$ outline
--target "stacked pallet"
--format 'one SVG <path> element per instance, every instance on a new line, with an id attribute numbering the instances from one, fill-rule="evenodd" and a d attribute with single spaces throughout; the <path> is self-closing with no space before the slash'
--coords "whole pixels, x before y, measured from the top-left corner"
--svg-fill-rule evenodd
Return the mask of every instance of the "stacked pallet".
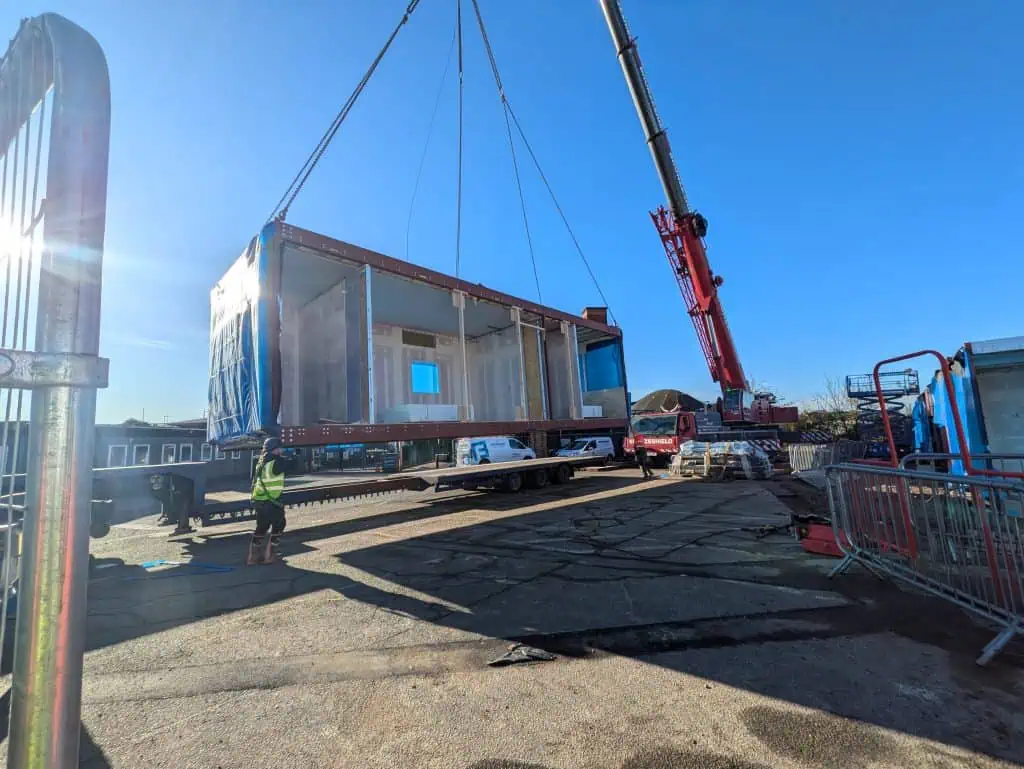
<path id="1" fill-rule="evenodd" d="M 679 477 L 699 477 L 704 479 L 717 481 L 738 478 L 750 480 L 770 478 L 772 471 L 772 463 L 765 451 L 751 441 L 725 441 L 719 442 L 687 441 L 680 447 L 680 451 L 673 458 L 670 468 L 670 474 Z"/>

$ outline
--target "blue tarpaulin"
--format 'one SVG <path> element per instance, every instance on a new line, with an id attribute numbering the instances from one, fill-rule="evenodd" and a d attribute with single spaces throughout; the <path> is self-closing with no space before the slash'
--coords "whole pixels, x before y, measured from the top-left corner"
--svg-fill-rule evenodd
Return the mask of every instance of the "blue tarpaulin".
<path id="1" fill-rule="evenodd" d="M 912 416 L 914 435 L 914 447 L 916 452 L 931 453 L 937 452 L 933 444 L 930 429 L 931 420 L 923 398 L 919 398 L 915 402 L 912 411 Z"/>
<path id="2" fill-rule="evenodd" d="M 912 414 L 914 425 L 915 447 L 916 451 L 958 454 L 961 450 L 947 388 L 941 372 L 936 373 L 926 389 L 931 396 L 933 407 L 930 416 L 921 398 L 915 405 Z M 968 454 L 979 455 L 987 452 L 974 384 L 973 362 L 970 355 L 961 355 L 962 369 L 951 371 L 953 393 L 966 435 Z M 933 445 L 931 426 L 941 428 L 946 446 Z M 964 475 L 966 471 L 961 460 L 952 460 L 949 468 L 953 474 Z"/>
<path id="3" fill-rule="evenodd" d="M 582 362 L 584 389 L 590 391 L 618 388 L 624 386 L 624 377 L 622 367 L 622 352 L 621 343 L 617 340 L 609 340 L 588 345 L 582 357 Z"/>
<path id="4" fill-rule="evenodd" d="M 273 404 L 271 351 L 276 349 L 276 341 L 271 339 L 271 300 L 267 288 L 270 242 L 275 232 L 275 223 L 267 225 L 211 291 L 210 375 L 208 399 L 209 405 L 207 430 L 210 443 L 222 445 L 275 433 L 277 429 L 277 414 Z"/>

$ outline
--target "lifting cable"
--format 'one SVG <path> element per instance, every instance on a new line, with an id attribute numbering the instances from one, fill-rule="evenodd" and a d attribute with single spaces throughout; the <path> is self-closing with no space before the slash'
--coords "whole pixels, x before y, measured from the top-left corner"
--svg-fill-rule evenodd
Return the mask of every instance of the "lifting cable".
<path id="1" fill-rule="evenodd" d="M 458 43 L 458 147 L 457 170 L 457 197 L 455 273 L 456 279 L 460 279 L 462 200 L 463 166 L 463 121 L 464 99 L 464 46 L 462 26 L 462 7 L 461 0 L 457 0 L 456 34 Z"/>
<path id="2" fill-rule="evenodd" d="M 472 0 L 476 15 L 503 107 L 510 146 L 526 231 L 538 294 L 540 298 L 540 288 L 537 270 L 521 184 L 511 128 L 514 125 L 566 229 L 603 303 L 608 309 L 608 314 L 613 324 L 617 322 L 609 303 L 578 240 L 530 143 L 504 91 L 493 52 L 488 37 L 477 0 Z"/>
<path id="3" fill-rule="evenodd" d="M 348 98 L 315 148 L 297 173 L 271 213 L 267 220 L 267 224 L 276 219 L 285 220 L 289 209 L 352 109 L 401 29 L 408 21 L 421 0 L 410 0 L 402 17 L 364 75 Z"/>
<path id="4" fill-rule="evenodd" d="M 409 258 L 409 248 L 411 227 L 415 202 L 417 197 L 426 158 L 439 109 L 444 86 L 447 79 L 455 46 L 458 36 L 458 28 L 456 26 L 448 52 L 444 69 L 438 88 L 427 132 L 426 139 L 415 179 L 413 192 L 410 200 L 408 217 L 407 222 L 405 256 L 407 262 Z"/>
<path id="5" fill-rule="evenodd" d="M 537 292 L 538 302 L 542 303 L 541 292 L 536 260 L 521 181 L 509 114 L 509 107 L 497 65 L 477 0 L 472 0 L 473 7 L 502 106 L 507 133 L 517 189 L 520 201 L 525 231 Z"/>
<path id="6" fill-rule="evenodd" d="M 477 0 L 471 0 L 502 105 L 514 171 L 538 298 L 541 302 L 541 291 L 535 253 L 527 213 L 512 129 L 514 125 L 597 291 L 608 311 L 609 316 L 615 324 L 614 314 L 547 178 L 505 93 L 496 61 Z M 276 219 L 284 221 L 290 208 L 370 80 L 399 33 L 419 4 L 420 0 L 410 0 L 402 17 L 371 64 L 330 125 L 282 195 L 267 220 L 268 224 Z M 462 1 L 457 0 L 457 11 L 455 40 L 458 50 L 458 144 L 456 250 L 456 278 L 460 277 L 464 136 L 464 43 L 462 27 Z M 425 146 L 416 177 L 406 236 L 406 249 L 407 255 L 413 203 L 417 194 L 427 149 Z M 428 131 L 427 146 L 430 140 L 437 112 L 437 108 L 450 63 L 451 53 L 450 49 Z"/>
<path id="7" fill-rule="evenodd" d="M 608 309 L 609 318 L 616 324 L 615 318 L 605 295 L 574 232 L 571 227 L 540 164 L 510 103 L 506 102 L 508 112 L 537 171 L 540 178 L 548 192 L 556 209 L 603 303 Z"/>

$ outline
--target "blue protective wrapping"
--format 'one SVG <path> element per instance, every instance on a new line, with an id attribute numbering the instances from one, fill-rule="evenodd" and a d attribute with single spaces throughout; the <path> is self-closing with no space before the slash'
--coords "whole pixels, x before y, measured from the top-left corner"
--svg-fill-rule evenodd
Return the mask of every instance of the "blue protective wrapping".
<path id="1" fill-rule="evenodd" d="M 912 411 L 912 416 L 914 436 L 914 447 L 915 451 L 925 453 L 934 453 L 935 449 L 933 446 L 931 432 L 930 428 L 931 424 L 931 418 L 925 404 L 925 400 L 922 396 L 915 401 Z"/>
<path id="2" fill-rule="evenodd" d="M 623 387 L 625 378 L 622 368 L 622 346 L 618 340 L 609 340 L 588 345 L 580 368 L 584 371 L 585 391 L 602 390 Z"/>
<path id="3" fill-rule="evenodd" d="M 913 413 L 915 424 L 915 448 L 919 451 L 947 451 L 953 454 L 960 453 L 960 443 L 957 435 L 953 411 L 943 377 L 938 371 L 926 388 L 932 397 L 933 407 L 930 417 L 924 408 L 918 409 L 916 405 Z M 951 371 L 954 395 L 966 435 L 968 453 L 974 455 L 987 453 L 977 400 L 971 356 L 965 354 L 963 358 L 963 372 Z M 931 439 L 930 424 L 942 428 L 946 441 L 946 447 L 934 446 Z M 951 460 L 950 473 L 957 475 L 966 475 L 962 460 Z"/>
<path id="4" fill-rule="evenodd" d="M 209 442 L 222 446 L 251 441 L 278 432 L 277 417 L 272 390 L 272 354 L 278 354 L 276 341 L 271 338 L 271 299 L 269 285 L 270 244 L 276 227 L 273 223 L 266 226 L 228 270 L 211 292 L 210 371 L 208 399 L 207 433 Z"/>

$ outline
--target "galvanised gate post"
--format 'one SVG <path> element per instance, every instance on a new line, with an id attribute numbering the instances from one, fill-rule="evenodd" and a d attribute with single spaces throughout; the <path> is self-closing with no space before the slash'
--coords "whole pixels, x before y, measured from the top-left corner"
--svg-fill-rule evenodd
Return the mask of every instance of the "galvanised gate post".
<path id="1" fill-rule="evenodd" d="M 89 525 L 96 389 L 107 385 L 107 362 L 98 357 L 102 256 L 105 224 L 110 112 L 109 81 L 104 53 L 90 34 L 58 15 L 46 14 L 23 21 L 0 64 L 0 274 L 4 279 L 0 349 L 0 417 L 4 418 L 0 494 L 0 522 L 12 523 L 23 511 L 20 576 L 9 573 L 18 547 L 14 525 L 4 529 L 4 577 L 17 578 L 19 604 L 15 636 L 8 752 L 9 769 L 69 769 L 78 765 L 82 663 L 84 654 Z M 29 413 L 26 453 L 23 437 L 25 408 Z"/>

